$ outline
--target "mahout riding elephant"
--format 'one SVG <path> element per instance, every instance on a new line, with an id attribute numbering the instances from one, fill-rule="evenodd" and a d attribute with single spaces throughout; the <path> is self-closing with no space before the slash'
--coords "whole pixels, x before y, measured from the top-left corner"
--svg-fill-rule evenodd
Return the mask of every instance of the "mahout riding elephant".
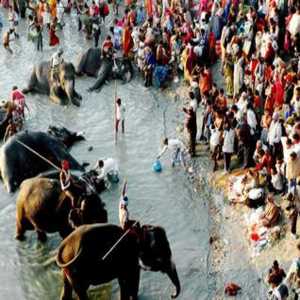
<path id="1" fill-rule="evenodd" d="M 24 239 L 26 230 L 35 230 L 40 241 L 45 241 L 47 237 L 45 232 L 50 233 L 59 232 L 64 239 L 75 227 L 83 224 L 102 223 L 107 222 L 107 213 L 104 204 L 99 196 L 94 193 L 81 193 L 77 202 L 78 207 L 72 207 L 70 199 L 66 197 L 66 195 L 61 189 L 59 180 L 39 177 L 24 180 L 20 187 L 20 191 L 18 195 L 16 207 L 16 238 L 20 240 Z"/>
<path id="2" fill-rule="evenodd" d="M 98 175 L 97 171 L 94 170 L 84 171 L 85 172 L 73 170 L 72 173 L 72 177 L 84 184 L 88 186 L 89 189 L 95 193 L 100 194 L 108 188 L 107 185 L 107 181 L 104 179 L 98 180 L 100 179 L 95 180 L 95 179 Z M 43 178 L 55 179 L 58 180 L 59 178 L 60 172 L 57 170 L 52 169 L 52 170 L 47 171 L 42 173 L 38 175 L 38 177 Z"/>
<path id="3" fill-rule="evenodd" d="M 138 294 L 141 265 L 139 265 L 139 259 L 143 264 L 143 268 L 152 271 L 159 271 L 167 274 L 175 286 L 176 290 L 172 297 L 175 298 L 179 295 L 181 288 L 175 264 L 172 261 L 172 255 L 168 240 L 165 231 L 162 227 L 147 225 L 140 227 L 139 224 L 134 223 L 129 230 L 129 233 L 120 240 L 125 231 L 117 225 L 107 224 L 81 225 L 63 240 L 59 247 L 56 259 L 58 266 L 62 269 L 63 281 L 64 283 L 60 300 L 72 299 L 72 291 L 74 290 L 80 300 L 88 300 L 87 291 L 90 285 L 97 285 L 108 282 L 117 278 L 120 286 L 120 300 L 138 300 Z"/>
<path id="4" fill-rule="evenodd" d="M 75 90 L 75 69 L 72 63 L 63 62 L 63 63 L 59 65 L 58 76 L 59 80 L 52 77 L 50 63 L 45 61 L 41 62 L 34 66 L 27 88 L 23 89 L 23 93 L 35 92 L 49 95 L 51 101 L 58 104 L 65 105 L 72 103 L 77 106 L 79 106 L 82 98 Z"/>
<path id="5" fill-rule="evenodd" d="M 68 160 L 70 164 L 70 168 L 73 170 L 77 170 L 84 171 L 83 167 L 72 157 L 67 148 L 62 142 L 49 134 L 42 132 L 24 131 L 18 133 L 9 139 L 0 149 L 0 174 L 5 187 L 8 192 L 14 192 L 24 179 L 33 177 L 52 168 L 52 166 L 27 148 L 28 146 L 40 155 L 53 163 L 57 166 L 60 167 L 62 160 Z"/>
<path id="6" fill-rule="evenodd" d="M 85 139 L 82 133 L 75 132 L 71 131 L 66 128 L 62 126 L 49 126 L 47 132 L 51 135 L 63 142 L 64 145 L 68 148 L 72 147 L 74 144 L 74 143 L 85 140 Z"/>

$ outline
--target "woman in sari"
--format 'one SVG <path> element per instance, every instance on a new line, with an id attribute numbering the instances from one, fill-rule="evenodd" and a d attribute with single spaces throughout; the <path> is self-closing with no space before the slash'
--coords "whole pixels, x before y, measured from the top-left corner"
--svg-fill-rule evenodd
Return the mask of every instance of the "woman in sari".
<path id="1" fill-rule="evenodd" d="M 124 57 L 128 57 L 130 53 L 132 50 L 134 44 L 133 41 L 131 33 L 131 28 L 127 24 L 124 26 L 122 39 L 123 51 Z"/>
<path id="2" fill-rule="evenodd" d="M 196 60 L 197 58 L 195 54 L 192 46 L 186 48 L 187 50 L 185 51 L 187 51 L 185 55 L 183 55 L 183 59 L 184 75 L 184 79 L 189 83 L 191 82 L 192 78 L 192 72 L 196 63 Z M 186 58 L 185 56 L 186 54 Z"/>
<path id="3" fill-rule="evenodd" d="M 232 97 L 233 95 L 233 63 L 232 59 L 231 54 L 226 54 L 224 65 L 224 73 L 226 88 L 226 93 L 228 97 Z"/>
<path id="4" fill-rule="evenodd" d="M 49 4 L 50 12 L 51 16 L 53 19 L 56 18 L 57 14 L 57 4 L 56 0 L 49 0 Z"/>
<path id="5" fill-rule="evenodd" d="M 52 46 L 57 46 L 55 45 L 59 44 L 59 39 L 56 34 L 56 24 L 55 22 L 51 24 L 49 32 L 49 45 Z"/>

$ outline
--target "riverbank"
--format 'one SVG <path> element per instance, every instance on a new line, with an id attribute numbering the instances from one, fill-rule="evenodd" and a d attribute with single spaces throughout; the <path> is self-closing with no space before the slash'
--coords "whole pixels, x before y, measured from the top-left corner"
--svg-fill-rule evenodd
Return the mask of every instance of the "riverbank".
<path id="1" fill-rule="evenodd" d="M 238 166 L 238 162 L 233 159 L 232 165 L 235 169 L 229 174 L 224 174 L 222 162 L 220 163 L 218 171 L 212 172 L 212 163 L 209 156 L 209 147 L 199 143 L 196 148 L 197 157 L 192 161 L 187 171 L 189 177 L 191 177 L 196 190 L 202 197 L 202 191 L 205 185 L 209 185 L 211 190 L 210 196 L 205 200 L 208 207 L 210 222 L 210 237 L 208 243 L 210 244 L 209 263 L 210 290 L 213 286 L 214 294 L 213 299 L 231 299 L 231 297 L 226 297 L 224 293 L 224 288 L 226 283 L 233 282 L 240 286 L 241 290 L 236 299 L 265 299 L 267 293 L 268 287 L 265 282 L 266 275 L 274 260 L 278 260 L 279 264 L 287 271 L 292 261 L 297 254 L 296 248 L 297 240 L 292 239 L 289 232 L 289 226 L 287 217 L 284 211 L 280 225 L 281 228 L 280 237 L 257 254 L 254 254 L 253 248 L 250 243 L 248 228 L 246 222 L 246 218 L 252 210 L 244 205 L 231 205 L 227 199 L 228 193 L 228 183 L 233 176 L 238 176 L 246 172 Z M 175 101 L 181 101 L 183 106 L 187 106 L 188 102 L 188 86 L 182 83 L 164 91 Z M 219 87 L 223 85 L 222 79 L 218 69 L 218 64 L 213 67 L 213 74 L 215 81 Z M 197 117 L 198 129 L 202 123 L 202 113 L 198 110 Z M 183 124 L 176 127 L 178 135 L 185 137 L 183 131 Z M 283 209 L 287 205 L 278 195 L 276 201 Z"/>

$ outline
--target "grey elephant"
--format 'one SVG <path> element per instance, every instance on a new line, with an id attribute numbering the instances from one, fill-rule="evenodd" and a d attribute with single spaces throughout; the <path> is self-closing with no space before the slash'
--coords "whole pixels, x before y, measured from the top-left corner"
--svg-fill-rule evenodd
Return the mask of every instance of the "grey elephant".
<path id="1" fill-rule="evenodd" d="M 85 140 L 85 139 L 82 133 L 78 132 L 74 132 L 62 126 L 49 126 L 47 132 L 48 133 L 53 136 L 59 140 L 68 148 L 72 147 L 75 143 L 81 141 Z"/>
<path id="2" fill-rule="evenodd" d="M 75 227 L 82 224 L 101 223 L 107 222 L 107 213 L 105 209 L 105 205 L 97 194 L 84 194 L 78 199 L 80 200 L 78 208 L 73 208 L 70 201 L 61 189 L 59 180 L 44 178 L 32 178 L 24 181 L 21 185 L 16 204 L 16 238 L 22 241 L 25 237 L 26 230 L 35 230 L 40 241 L 45 241 L 47 237 L 45 233 L 50 233 L 59 232 L 62 237 L 66 237 Z"/>
<path id="3" fill-rule="evenodd" d="M 102 224 L 86 225 L 80 226 L 61 242 L 56 259 L 58 265 L 62 270 L 63 280 L 64 284 L 61 295 L 61 300 L 71 300 L 73 289 L 77 295 L 79 300 L 88 300 L 87 291 L 90 285 L 99 285 L 110 281 L 114 279 L 118 279 L 120 287 L 121 300 L 137 300 L 139 287 L 140 273 L 140 269 L 139 260 L 143 263 L 143 268 L 152 271 L 159 271 L 167 274 L 175 286 L 176 290 L 172 297 L 175 298 L 179 295 L 181 289 L 176 267 L 173 261 L 170 246 L 165 231 L 162 227 L 147 225 L 140 227 L 139 224 L 133 223 L 127 235 L 120 239 L 125 232 L 120 226 L 109 224 Z"/>
<path id="4" fill-rule="evenodd" d="M 50 63 L 44 61 L 34 66 L 27 88 L 23 89 L 23 93 L 35 92 L 49 95 L 50 100 L 57 104 L 66 105 L 72 103 L 77 106 L 79 106 L 82 98 L 75 90 L 75 68 L 72 63 L 62 62 L 64 63 L 60 64 L 58 74 L 59 80 L 53 80 L 51 74 Z"/>
<path id="5" fill-rule="evenodd" d="M 133 68 L 130 60 L 122 57 L 116 58 L 110 53 L 103 57 L 101 55 L 101 50 L 97 48 L 89 48 L 87 51 L 79 56 L 76 66 L 76 72 L 78 76 L 86 74 L 86 75 L 94 77 L 98 77 L 95 83 L 89 90 L 91 91 L 95 90 L 99 90 L 106 81 L 112 79 L 121 79 L 125 83 L 129 82 L 132 78 L 133 74 Z"/>
<path id="6" fill-rule="evenodd" d="M 14 192 L 24 179 L 33 177 L 52 168 L 54 168 L 23 145 L 25 145 L 32 149 L 56 165 L 56 166 L 60 166 L 62 160 L 68 160 L 70 164 L 70 169 L 84 171 L 83 167 L 70 155 L 66 146 L 59 140 L 49 134 L 42 132 L 36 132 L 26 131 L 18 133 L 9 139 L 0 149 L 0 174 L 5 187 L 8 192 Z"/>
<path id="7" fill-rule="evenodd" d="M 101 56 L 101 50 L 97 48 L 89 48 L 87 51 L 79 56 L 76 65 L 75 63 L 76 70 L 76 74 L 80 76 L 84 74 L 88 76 L 97 77 L 98 72 L 100 68 L 102 59 Z"/>

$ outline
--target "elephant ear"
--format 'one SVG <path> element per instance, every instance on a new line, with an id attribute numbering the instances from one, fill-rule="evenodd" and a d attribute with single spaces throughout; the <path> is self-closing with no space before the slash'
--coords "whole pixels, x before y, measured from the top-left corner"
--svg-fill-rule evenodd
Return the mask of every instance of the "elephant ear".
<path id="1" fill-rule="evenodd" d="M 165 269 L 165 264 L 171 260 L 171 252 L 169 243 L 164 229 L 161 227 L 149 225 L 145 225 L 142 227 L 141 246 L 141 258 L 144 264 L 152 269 L 153 271 L 157 271 Z"/>

